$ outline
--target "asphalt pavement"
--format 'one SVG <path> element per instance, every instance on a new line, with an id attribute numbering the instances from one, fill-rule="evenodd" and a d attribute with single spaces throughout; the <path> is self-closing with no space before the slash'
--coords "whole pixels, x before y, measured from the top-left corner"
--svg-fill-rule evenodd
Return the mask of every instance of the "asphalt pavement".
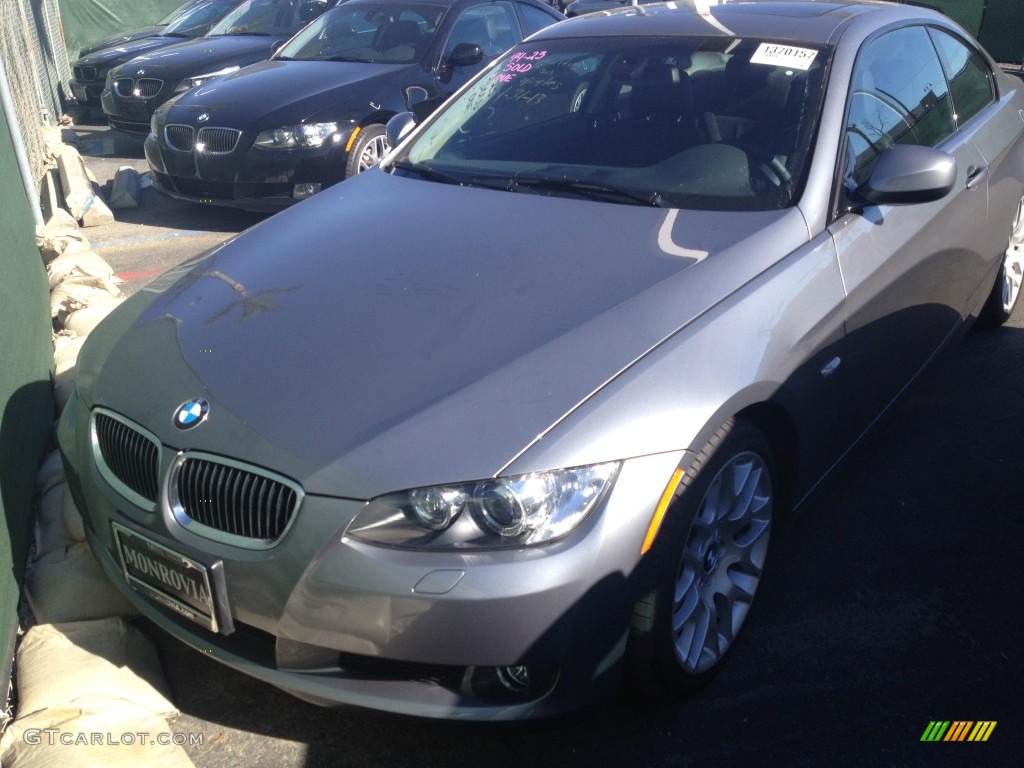
<path id="1" fill-rule="evenodd" d="M 181 712 L 172 729 L 203 740 L 187 748 L 198 768 L 330 766 L 384 768 L 603 766 L 831 767 L 1018 766 L 1024 757 L 1024 613 L 1020 604 L 1024 586 L 1024 307 L 1020 307 L 1008 327 L 970 333 L 940 358 L 854 450 L 774 541 L 767 572 L 747 629 L 722 673 L 697 695 L 672 706 L 626 700 L 550 721 L 496 726 L 427 721 L 312 706 L 225 667 L 140 621 L 160 646 L 164 668 Z M 82 231 L 134 290 L 155 274 L 261 220 L 263 216 L 179 203 L 146 188 L 140 209 L 116 211 L 116 224 Z M 101 185 L 126 163 L 145 171 L 140 141 L 117 135 L 97 124 L 75 126 L 84 139 L 80 150 Z M 996 722 L 985 742 L 921 741 L 933 721 Z"/>

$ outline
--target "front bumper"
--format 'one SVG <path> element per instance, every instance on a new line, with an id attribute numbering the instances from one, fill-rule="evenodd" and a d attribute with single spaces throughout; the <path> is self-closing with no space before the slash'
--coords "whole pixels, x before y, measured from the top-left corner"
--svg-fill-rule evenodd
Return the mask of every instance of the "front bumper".
<path id="1" fill-rule="evenodd" d="M 166 86 L 150 98 L 120 96 L 107 87 L 103 90 L 100 97 L 100 104 L 110 126 L 117 130 L 137 135 L 149 134 L 151 118 L 156 109 L 173 95 L 172 89 Z"/>
<path id="2" fill-rule="evenodd" d="M 340 140 L 316 149 L 304 150 L 270 150 L 254 148 L 252 136 L 242 132 L 235 147 L 229 152 L 217 153 L 175 150 L 150 132 L 144 144 L 145 155 L 153 175 L 154 187 L 166 195 L 191 202 L 265 212 L 278 211 L 304 199 L 309 195 L 295 197 L 295 188 L 310 185 L 320 191 L 344 179 L 347 160 L 345 146 L 346 132 Z"/>
<path id="3" fill-rule="evenodd" d="M 368 545 L 345 537 L 345 530 L 363 502 L 307 495 L 292 527 L 275 547 L 262 551 L 240 549 L 196 535 L 175 522 L 164 487 L 155 512 L 136 507 L 103 479 L 91 448 L 88 411 L 75 394 L 64 411 L 59 432 L 69 485 L 85 520 L 88 541 L 106 573 L 142 613 L 175 636 L 227 664 L 303 698 L 321 704 L 347 704 L 418 716 L 486 720 L 536 717 L 573 709 L 615 689 L 635 594 L 632 575 L 650 514 L 680 455 L 661 455 L 626 461 L 605 504 L 565 540 L 534 548 L 466 553 L 396 550 Z M 226 606 L 236 630 L 228 635 L 211 632 L 132 590 L 124 579 L 112 531 L 114 521 L 182 554 L 223 567 Z M 526 666 L 531 684 L 516 692 L 499 683 L 501 671 Z M 167 468 L 179 451 L 164 445 L 160 465 Z"/>

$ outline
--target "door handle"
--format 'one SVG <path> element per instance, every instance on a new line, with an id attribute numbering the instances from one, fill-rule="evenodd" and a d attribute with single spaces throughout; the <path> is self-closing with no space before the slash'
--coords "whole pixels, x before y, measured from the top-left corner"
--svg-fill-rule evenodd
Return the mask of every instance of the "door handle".
<path id="1" fill-rule="evenodd" d="M 972 166 L 973 167 L 968 168 L 966 187 L 969 190 L 973 190 L 979 187 L 985 180 L 987 178 L 988 168 L 984 167 L 977 168 Z"/>

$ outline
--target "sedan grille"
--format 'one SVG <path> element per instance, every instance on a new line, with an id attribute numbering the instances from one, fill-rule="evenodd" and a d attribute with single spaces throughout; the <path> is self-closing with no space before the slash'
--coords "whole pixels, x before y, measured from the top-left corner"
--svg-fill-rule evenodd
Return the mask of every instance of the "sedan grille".
<path id="1" fill-rule="evenodd" d="M 294 517 L 302 498 L 302 489 L 294 482 L 265 470 L 207 454 L 187 453 L 179 457 L 172 471 L 169 490 L 172 510 L 180 523 L 197 534 L 238 546 L 261 549 L 271 546 L 282 537 Z"/>
<path id="2" fill-rule="evenodd" d="M 96 80 L 97 74 L 97 70 L 95 66 L 75 66 L 73 71 L 76 81 L 81 82 L 92 82 Z"/>
<path id="3" fill-rule="evenodd" d="M 241 132 L 235 129 L 211 127 L 204 127 L 199 130 L 197 145 L 203 145 L 203 151 L 213 154 L 224 154 L 233 151 L 238 142 Z"/>
<path id="4" fill-rule="evenodd" d="M 154 510 L 158 492 L 159 456 L 160 450 L 159 441 L 123 417 L 106 411 L 98 410 L 93 415 L 93 445 L 98 467 L 105 479 L 121 493 L 140 506 Z"/>
<path id="5" fill-rule="evenodd" d="M 158 79 L 150 78 L 141 78 L 137 81 L 132 78 L 118 78 L 113 82 L 114 92 L 119 96 L 127 98 L 133 97 L 150 98 L 156 96 L 163 86 L 163 81 Z"/>
<path id="6" fill-rule="evenodd" d="M 164 130 L 164 137 L 166 145 L 171 149 L 185 152 L 189 152 L 193 149 L 194 143 L 194 131 L 191 126 L 178 124 L 168 124 Z"/>

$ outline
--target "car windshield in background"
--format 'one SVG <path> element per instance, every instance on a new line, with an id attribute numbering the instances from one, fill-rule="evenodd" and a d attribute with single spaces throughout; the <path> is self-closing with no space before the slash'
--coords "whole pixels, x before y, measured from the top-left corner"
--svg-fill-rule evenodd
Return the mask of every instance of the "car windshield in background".
<path id="1" fill-rule="evenodd" d="M 322 16 L 306 28 L 278 52 L 277 59 L 351 61 L 369 63 L 411 63 L 420 59 L 425 51 L 447 6 L 424 5 L 419 3 L 410 4 L 400 3 L 342 6 Z"/>
<path id="2" fill-rule="evenodd" d="M 396 172 L 518 192 L 584 197 L 612 202 L 708 210 L 775 210 L 791 205 L 800 193 L 820 109 L 823 77 L 831 50 L 820 46 L 779 44 L 773 40 L 715 38 L 551 40 L 519 47 L 507 55 L 437 115 L 388 167 Z"/>
<path id="3" fill-rule="evenodd" d="M 209 36 L 224 35 L 292 35 L 321 13 L 325 8 L 326 0 L 306 0 L 299 2 L 295 0 L 247 0 L 216 24 L 209 32 Z"/>
<path id="4" fill-rule="evenodd" d="M 211 0 L 207 2 L 201 2 L 192 6 L 173 19 L 160 34 L 160 36 L 171 37 L 192 38 L 200 36 L 225 14 L 230 5 L 222 0 Z"/>

